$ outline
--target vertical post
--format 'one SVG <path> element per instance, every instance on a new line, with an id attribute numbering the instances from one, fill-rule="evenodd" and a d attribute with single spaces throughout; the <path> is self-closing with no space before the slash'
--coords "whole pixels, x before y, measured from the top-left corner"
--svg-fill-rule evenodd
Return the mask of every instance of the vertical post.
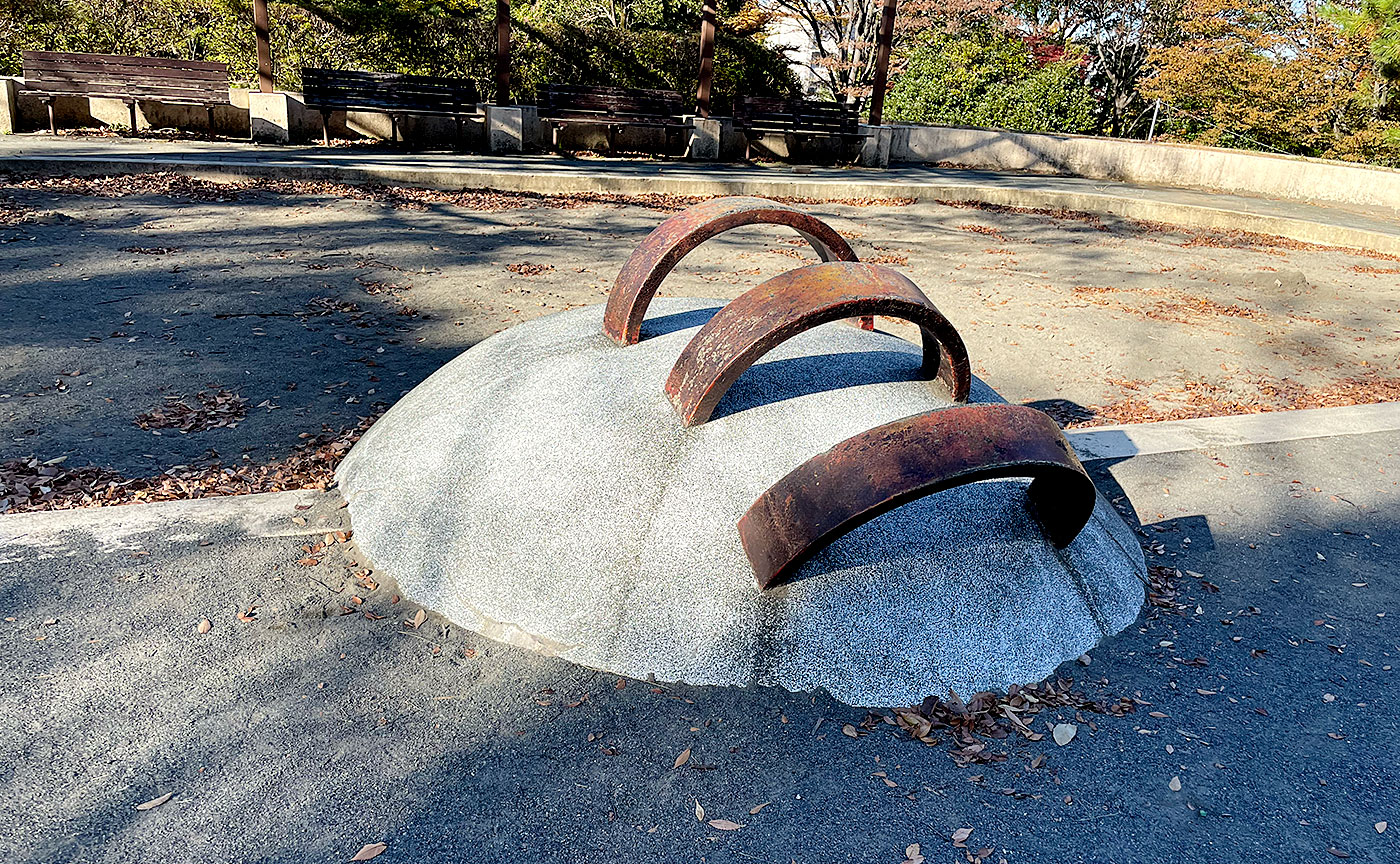
<path id="1" fill-rule="evenodd" d="M 273 92 L 272 59 L 270 44 L 270 30 L 267 0 L 253 0 L 253 13 L 256 42 L 259 88 L 260 92 L 267 93 Z"/>
<path id="2" fill-rule="evenodd" d="M 714 0 L 702 0 L 702 15 L 700 35 L 700 66 L 696 113 L 702 118 L 708 118 L 710 114 L 710 106 L 715 47 L 717 12 Z"/>
<path id="3" fill-rule="evenodd" d="M 884 0 L 877 40 L 877 54 L 872 87 L 869 121 L 871 126 L 878 126 L 882 124 L 883 105 L 887 86 L 889 60 L 892 42 L 897 0 Z"/>
<path id="4" fill-rule="evenodd" d="M 495 77 L 496 87 L 494 104 L 503 106 L 512 104 L 510 97 L 510 31 L 509 0 L 496 0 L 496 25 L 497 41 Z"/>
<path id="5" fill-rule="evenodd" d="M 1157 124 L 1159 112 L 1161 105 L 1161 99 L 1159 98 L 1154 100 L 1154 107 L 1147 138 L 1147 142 L 1151 143 L 1155 135 L 1155 128 Z"/>

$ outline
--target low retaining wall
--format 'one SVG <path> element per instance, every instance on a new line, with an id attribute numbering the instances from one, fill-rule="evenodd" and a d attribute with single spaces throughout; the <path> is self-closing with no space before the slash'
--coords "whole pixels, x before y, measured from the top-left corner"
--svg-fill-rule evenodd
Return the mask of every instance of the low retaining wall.
<path id="1" fill-rule="evenodd" d="M 1027 133 L 969 127 L 929 126 L 894 126 L 890 163 L 945 163 L 977 169 L 1057 174 L 1152 185 L 1234 193 L 1315 203 L 1347 204 L 1400 210 L 1400 171 L 1356 164 L 1191 145 L 1157 143 L 1086 136 Z"/>

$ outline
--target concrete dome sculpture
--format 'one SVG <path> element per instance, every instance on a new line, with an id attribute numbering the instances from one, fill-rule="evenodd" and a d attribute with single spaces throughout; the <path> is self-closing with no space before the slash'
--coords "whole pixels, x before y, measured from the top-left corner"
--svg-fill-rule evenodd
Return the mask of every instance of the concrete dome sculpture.
<path id="1" fill-rule="evenodd" d="M 710 201 L 668 219 L 642 243 L 622 271 L 607 305 L 567 311 L 516 326 L 479 343 L 412 390 L 366 433 L 337 471 L 361 548 L 413 598 L 487 636 L 623 675 L 697 684 L 823 689 L 850 705 L 894 705 L 1036 681 L 1135 620 L 1144 599 L 1145 562 L 1134 534 L 1097 492 L 1054 422 L 1036 410 L 1008 404 L 971 373 L 966 349 L 955 328 L 913 283 L 894 271 L 860 262 L 835 232 L 809 215 L 769 200 L 733 198 Z M 686 252 L 723 230 L 755 222 L 791 225 L 810 240 L 825 262 L 783 273 L 733 300 L 654 298 L 658 285 Z M 922 347 L 881 332 L 831 322 L 875 315 L 903 317 L 922 328 Z"/>

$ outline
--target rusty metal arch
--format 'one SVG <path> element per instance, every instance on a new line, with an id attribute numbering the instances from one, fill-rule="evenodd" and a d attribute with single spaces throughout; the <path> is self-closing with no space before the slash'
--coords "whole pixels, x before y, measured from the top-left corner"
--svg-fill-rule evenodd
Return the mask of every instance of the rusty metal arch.
<path id="1" fill-rule="evenodd" d="M 765 491 L 739 520 L 738 531 L 760 589 L 792 577 L 803 561 L 828 544 L 862 524 L 905 503 L 945 489 L 987 479 L 1030 477 L 1028 493 L 1031 510 L 1055 547 L 1066 547 L 1087 524 L 1094 507 L 1097 492 L 1057 425 L 1045 414 L 1029 407 L 1003 404 L 978 404 L 939 409 L 885 424 L 850 438 L 804 463 Z"/>
<path id="2" fill-rule="evenodd" d="M 667 379 L 665 390 L 685 426 L 704 424 L 734 381 L 767 351 L 798 333 L 835 320 L 880 314 L 909 320 L 921 327 L 924 348 L 923 373 L 941 379 L 955 402 L 967 401 L 972 374 L 966 349 L 956 329 L 908 278 L 884 267 L 850 262 L 831 262 L 799 268 L 776 276 L 730 302 L 705 324 L 684 349 Z"/>
<path id="3" fill-rule="evenodd" d="M 634 251 L 622 269 L 609 296 L 604 316 L 603 331 L 619 344 L 630 345 L 639 342 L 641 325 L 648 306 L 664 279 L 685 255 L 710 238 L 737 227 L 752 224 L 786 225 L 806 239 L 823 261 L 857 261 L 856 256 L 845 239 L 815 216 L 779 202 L 761 198 L 736 196 L 713 199 L 693 206 L 669 218 L 649 234 Z"/>

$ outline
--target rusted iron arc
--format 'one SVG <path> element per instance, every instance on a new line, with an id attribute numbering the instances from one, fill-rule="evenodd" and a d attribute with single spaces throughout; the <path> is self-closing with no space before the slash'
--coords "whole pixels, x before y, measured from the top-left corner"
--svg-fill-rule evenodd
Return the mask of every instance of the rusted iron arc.
<path id="1" fill-rule="evenodd" d="M 779 202 L 755 197 L 725 197 L 702 202 L 666 220 L 646 237 L 634 251 L 622 269 L 609 296 L 604 317 L 604 332 L 619 344 L 630 345 L 639 342 L 641 325 L 648 306 L 664 279 L 684 256 L 710 238 L 736 227 L 752 224 L 786 225 L 806 239 L 823 261 L 856 261 L 856 256 L 849 245 L 836 231 L 814 216 Z"/>
<path id="2" fill-rule="evenodd" d="M 832 262 L 795 269 L 768 280 L 727 304 L 702 327 L 682 352 L 664 387 L 685 427 L 706 423 L 728 388 L 749 367 L 772 348 L 796 334 L 834 320 L 879 314 L 909 320 L 921 327 L 924 351 L 923 374 L 942 380 L 954 402 L 966 401 L 972 379 L 967 351 L 956 329 L 908 278 L 884 267 L 849 262 Z"/>
<path id="3" fill-rule="evenodd" d="M 1030 477 L 1029 506 L 1054 546 L 1066 547 L 1086 525 L 1095 505 L 1095 487 L 1055 423 L 1042 412 L 1022 405 L 980 404 L 939 409 L 889 423 L 847 439 L 790 472 L 761 495 L 738 522 L 739 535 L 761 589 L 793 577 L 807 558 L 858 526 L 902 504 L 945 489 L 987 479 Z"/>

